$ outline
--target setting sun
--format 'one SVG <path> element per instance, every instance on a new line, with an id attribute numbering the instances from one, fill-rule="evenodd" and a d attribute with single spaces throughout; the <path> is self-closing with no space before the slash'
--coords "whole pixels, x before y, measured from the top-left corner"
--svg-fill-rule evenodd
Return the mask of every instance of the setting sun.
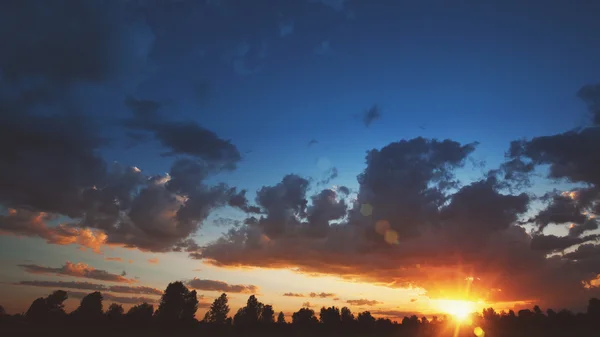
<path id="1" fill-rule="evenodd" d="M 453 316 L 456 319 L 460 321 L 464 321 L 468 318 L 470 314 L 476 311 L 475 305 L 472 301 L 456 300 L 436 300 L 437 307 L 442 311 Z"/>

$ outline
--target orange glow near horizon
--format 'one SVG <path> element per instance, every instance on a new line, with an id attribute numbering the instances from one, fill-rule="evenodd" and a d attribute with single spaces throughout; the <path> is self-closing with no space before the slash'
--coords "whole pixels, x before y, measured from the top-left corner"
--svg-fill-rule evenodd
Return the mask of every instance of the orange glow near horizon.
<path id="1" fill-rule="evenodd" d="M 477 307 L 475 302 L 462 300 L 452 300 L 441 299 L 433 301 L 434 306 L 441 311 L 450 315 L 454 317 L 457 321 L 462 322 L 466 322 L 471 314 L 477 311 Z"/>

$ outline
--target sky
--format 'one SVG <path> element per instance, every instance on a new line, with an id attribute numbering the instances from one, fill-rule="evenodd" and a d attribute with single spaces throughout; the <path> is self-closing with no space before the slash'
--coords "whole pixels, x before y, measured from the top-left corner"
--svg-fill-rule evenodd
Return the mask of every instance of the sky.
<path id="1" fill-rule="evenodd" d="M 113 302 L 129 306 L 145 301 L 156 304 L 167 283 L 180 280 L 199 293 L 198 318 L 221 292 L 228 292 L 233 315 L 251 293 L 288 315 L 302 307 L 341 306 L 399 320 L 408 313 L 428 315 L 443 312 L 446 300 L 468 301 L 475 311 L 487 305 L 506 310 L 534 306 L 581 310 L 592 296 L 600 296 L 600 233 L 595 217 L 600 211 L 600 45 L 600 3 L 593 1 L 522 1 L 262 0 L 184 0 L 44 1 L 27 0 L 0 4 L 0 84 L 0 300 L 9 313 L 25 312 L 32 301 L 57 289 L 68 290 L 67 311 L 76 308 L 83 293 L 102 290 L 106 307 Z"/>

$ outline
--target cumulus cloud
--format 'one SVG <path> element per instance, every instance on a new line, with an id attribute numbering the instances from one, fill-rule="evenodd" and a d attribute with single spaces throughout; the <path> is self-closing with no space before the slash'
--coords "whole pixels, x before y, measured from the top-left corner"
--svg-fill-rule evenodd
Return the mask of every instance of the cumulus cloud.
<path id="1" fill-rule="evenodd" d="M 125 283 L 135 283 L 135 280 L 129 279 L 117 274 L 110 273 L 104 270 L 96 269 L 84 263 L 76 263 L 66 262 L 66 264 L 61 267 L 56 268 L 50 267 L 46 267 L 33 264 L 22 264 L 18 267 L 23 267 L 26 272 L 34 274 L 42 274 L 64 276 L 69 276 L 93 279 L 97 280 L 114 282 Z"/>
<path id="2" fill-rule="evenodd" d="M 94 252 L 99 253 L 101 248 L 106 242 L 107 238 L 106 234 L 101 231 L 85 228 L 80 228 L 67 224 L 63 224 L 56 226 L 49 226 L 45 223 L 56 216 L 42 212 L 38 212 L 22 209 L 9 209 L 7 215 L 0 215 L 0 235 L 12 235 L 34 237 L 39 237 L 43 239 L 48 243 L 62 245 L 76 244 L 86 248 L 91 248 Z"/>
<path id="3" fill-rule="evenodd" d="M 126 99 L 133 116 L 122 123 L 102 122 L 86 97 L 93 94 L 96 87 L 123 93 L 130 91 L 148 71 L 150 64 L 148 56 L 155 38 L 135 5 L 121 1 L 105 2 L 91 0 L 76 2 L 61 0 L 52 4 L 36 1 L 26 0 L 18 3 L 1 3 L 0 20 L 3 24 L 0 43 L 15 46 L 0 57 L 0 161 L 11 165 L 0 165 L 0 204 L 14 210 L 0 216 L 0 233 L 40 237 L 53 244 L 76 244 L 98 251 L 102 245 L 109 244 L 160 252 L 169 251 L 187 241 L 214 208 L 226 205 L 238 192 L 224 185 L 207 186 L 203 179 L 222 170 L 232 170 L 241 157 L 235 146 L 193 121 L 178 121 L 162 113 L 162 104 L 132 98 Z M 124 129 L 142 141 L 157 140 L 166 150 L 165 155 L 178 155 L 169 175 L 149 178 L 138 168 L 107 164 L 100 154 Z M 47 219 L 61 217 L 69 219 L 68 223 L 57 226 L 46 225 Z"/>
<path id="4" fill-rule="evenodd" d="M 257 293 L 259 289 L 254 285 L 231 285 L 225 282 L 213 280 L 201 279 L 195 278 L 187 282 L 188 286 L 194 289 L 208 291 L 215 291 L 233 293 Z"/>
<path id="5" fill-rule="evenodd" d="M 129 286 L 113 285 L 109 286 L 105 285 L 86 282 L 68 281 L 70 282 L 62 281 L 21 281 L 14 284 L 20 285 L 55 288 L 60 289 L 64 288 L 97 291 L 106 291 L 118 293 L 124 293 L 146 295 L 162 295 L 162 291 L 158 289 L 145 286 Z"/>
<path id="6" fill-rule="evenodd" d="M 358 299 L 356 300 L 347 300 L 346 303 L 357 306 L 374 306 L 378 304 L 382 304 L 383 303 L 375 300 L 362 299 Z"/>
<path id="7" fill-rule="evenodd" d="M 336 274 L 349 279 L 376 283 L 394 287 L 423 287 L 432 299 L 448 293 L 462 294 L 468 282 L 471 292 L 463 296 L 491 301 L 535 299 L 540 303 L 563 304 L 594 295 L 582 286 L 582 281 L 594 278 L 600 271 L 593 263 L 582 264 L 559 256 L 546 257 L 548 252 L 567 248 L 574 244 L 589 241 L 587 237 L 576 237 L 547 245 L 543 241 L 549 239 L 538 235 L 531 236 L 519 223 L 530 208 L 531 195 L 508 189 L 511 178 L 504 179 L 500 172 L 508 173 L 506 166 L 482 176 L 480 180 L 464 185 L 455 178 L 455 171 L 464 166 L 477 144 L 463 144 L 450 140 L 441 141 L 417 138 L 392 143 L 382 148 L 369 151 L 366 157 L 366 168 L 358 177 L 359 188 L 356 200 L 347 211 L 342 211 L 335 191 L 324 190 L 308 198 L 308 181 L 290 174 L 274 185 L 262 187 L 257 194 L 257 204 L 265 213 L 261 218 L 248 217 L 243 226 L 232 229 L 222 237 L 207 245 L 197 256 L 216 266 L 253 266 L 279 268 L 291 268 L 306 273 Z"/>
<path id="8" fill-rule="evenodd" d="M 127 297 L 117 296 L 110 293 L 102 293 L 103 298 L 104 300 L 124 304 L 140 304 L 145 302 L 147 303 L 154 304 L 159 302 L 158 298 L 144 297 Z M 71 291 L 66 292 L 70 298 L 80 299 L 89 294 L 85 292 Z"/>

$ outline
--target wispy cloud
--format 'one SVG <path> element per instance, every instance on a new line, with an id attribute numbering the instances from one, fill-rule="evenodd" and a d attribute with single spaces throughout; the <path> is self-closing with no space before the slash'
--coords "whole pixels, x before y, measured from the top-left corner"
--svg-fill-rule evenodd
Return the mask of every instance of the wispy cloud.
<path id="1" fill-rule="evenodd" d="M 56 268 L 50 267 L 46 267 L 33 264 L 22 264 L 20 265 L 26 272 L 34 274 L 44 274 L 64 276 L 71 276 L 105 281 L 125 283 L 133 283 L 137 281 L 129 279 L 117 274 L 110 273 L 104 270 L 96 269 L 84 263 L 76 263 L 66 262 L 66 264 L 61 267 Z"/>
<path id="2" fill-rule="evenodd" d="M 286 292 L 288 293 L 284 293 L 283 296 L 290 297 L 304 297 L 304 295 L 299 293 L 298 293 Z"/>
<path id="3" fill-rule="evenodd" d="M 110 286 L 85 282 L 81 282 L 73 281 L 69 282 L 61 281 L 20 281 L 15 285 L 20 285 L 55 288 L 62 289 L 60 288 L 100 291 L 104 292 L 105 291 L 119 293 L 123 293 L 147 295 L 161 295 L 162 291 L 158 289 L 145 286 L 128 286 L 114 285 Z"/>
<path id="4" fill-rule="evenodd" d="M 159 264 L 159 259 L 157 258 L 150 258 L 152 259 L 148 259 L 148 262 L 151 264 Z"/>
<path id="5" fill-rule="evenodd" d="M 259 289 L 256 285 L 231 285 L 225 282 L 213 280 L 199 279 L 195 278 L 187 282 L 187 285 L 192 288 L 199 290 L 210 291 L 217 291 L 235 293 L 257 293 Z"/>
<path id="6" fill-rule="evenodd" d="M 345 302 L 351 305 L 362 306 L 373 306 L 378 304 L 382 304 L 383 303 L 375 300 L 361 299 L 357 299 L 359 300 L 348 300 Z"/>

